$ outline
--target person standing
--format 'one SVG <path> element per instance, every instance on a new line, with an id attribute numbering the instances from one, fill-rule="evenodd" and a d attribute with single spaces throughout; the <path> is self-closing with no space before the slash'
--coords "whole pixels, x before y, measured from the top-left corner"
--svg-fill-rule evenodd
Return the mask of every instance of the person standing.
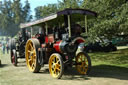
<path id="1" fill-rule="evenodd" d="M 9 53 L 9 47 L 7 42 L 6 46 L 7 54 Z"/>
<path id="2" fill-rule="evenodd" d="M 2 47 L 3 54 L 5 54 L 5 46 L 6 48 L 5 43 L 4 44 L 3 42 Z"/>

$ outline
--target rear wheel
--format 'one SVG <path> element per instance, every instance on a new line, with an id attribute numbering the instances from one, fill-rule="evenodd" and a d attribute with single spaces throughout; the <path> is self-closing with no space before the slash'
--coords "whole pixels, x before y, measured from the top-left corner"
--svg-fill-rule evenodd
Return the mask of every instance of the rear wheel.
<path id="1" fill-rule="evenodd" d="M 40 46 L 40 44 L 38 40 L 36 39 L 29 39 L 26 44 L 25 50 L 25 54 L 27 67 L 28 67 L 30 71 L 36 73 L 34 72 L 39 72 L 40 68 L 41 68 L 41 66 L 38 61 L 38 49 Z"/>
<path id="2" fill-rule="evenodd" d="M 17 66 L 17 54 L 15 49 L 14 49 L 12 50 L 11 51 L 11 63 L 15 66 Z"/>
<path id="3" fill-rule="evenodd" d="M 59 79 L 62 77 L 64 69 L 63 60 L 61 55 L 57 53 L 53 53 L 50 57 L 49 62 L 49 70 L 52 77 Z"/>
<path id="4" fill-rule="evenodd" d="M 81 74 L 89 74 L 91 67 L 91 61 L 89 56 L 85 53 L 83 52 L 81 52 L 77 54 L 76 59 L 76 67 L 77 71 Z"/>
<path id="5" fill-rule="evenodd" d="M 14 50 L 12 49 L 16 49 L 16 39 L 12 38 L 9 42 L 9 46 L 8 44 L 9 48 L 9 49 Z"/>

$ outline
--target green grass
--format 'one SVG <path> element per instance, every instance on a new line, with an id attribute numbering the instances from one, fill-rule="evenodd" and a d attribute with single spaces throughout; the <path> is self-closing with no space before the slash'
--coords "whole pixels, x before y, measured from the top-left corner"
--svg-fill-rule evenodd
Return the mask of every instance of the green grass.
<path id="1" fill-rule="evenodd" d="M 2 51 L 0 47 L 0 61 L 2 56 Z"/>
<path id="2" fill-rule="evenodd" d="M 122 49 L 117 51 L 111 52 L 103 52 L 89 53 L 89 54 L 91 58 L 93 66 L 94 65 L 103 64 L 112 65 L 119 66 L 128 67 L 128 49 Z"/>
<path id="3" fill-rule="evenodd" d="M 100 52 L 96 53 L 89 53 L 90 57 L 91 55 L 92 64 L 92 68 L 90 72 L 89 76 L 82 75 L 78 75 L 78 73 L 76 70 L 76 68 L 70 68 L 66 70 L 64 70 L 64 74 L 62 77 L 62 79 L 58 80 L 51 77 L 48 70 L 48 65 L 45 65 L 47 66 L 41 68 L 40 73 L 33 73 L 29 72 L 25 62 L 20 62 L 26 60 L 24 59 L 20 61 L 19 62 L 17 67 L 15 67 L 13 66 L 10 61 L 10 55 L 8 54 L 2 54 L 2 52 L 0 49 L 0 58 L 2 62 L 2 64 L 0 67 L 0 85 L 45 85 L 61 85 L 59 84 L 65 85 L 67 84 L 74 85 L 74 83 L 78 85 L 100 85 L 114 85 L 112 84 L 121 85 L 127 85 L 128 81 L 128 49 L 123 49 L 125 50 L 119 50 L 114 52 L 104 53 Z"/>
<path id="4" fill-rule="evenodd" d="M 121 49 L 121 50 L 110 52 L 103 52 L 89 53 L 89 55 L 91 58 L 92 64 L 94 65 L 98 65 L 103 64 L 112 65 L 119 66 L 128 67 L 128 49 Z M 2 50 L 0 48 L 0 60 L 2 56 L 3 57 L 6 56 L 2 54 Z"/>

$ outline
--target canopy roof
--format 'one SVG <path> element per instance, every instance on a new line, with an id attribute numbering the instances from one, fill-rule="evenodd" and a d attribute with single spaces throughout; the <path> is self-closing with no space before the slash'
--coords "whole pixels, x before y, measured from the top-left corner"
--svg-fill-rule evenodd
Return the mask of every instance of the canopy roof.
<path id="1" fill-rule="evenodd" d="M 20 24 L 20 28 L 24 28 L 36 25 L 49 21 L 54 19 L 61 15 L 67 15 L 76 14 L 89 15 L 97 17 L 97 13 L 89 10 L 81 9 L 66 9 L 61 11 L 60 11 L 56 13 L 43 18 L 36 20 L 31 22 L 23 23 Z"/>

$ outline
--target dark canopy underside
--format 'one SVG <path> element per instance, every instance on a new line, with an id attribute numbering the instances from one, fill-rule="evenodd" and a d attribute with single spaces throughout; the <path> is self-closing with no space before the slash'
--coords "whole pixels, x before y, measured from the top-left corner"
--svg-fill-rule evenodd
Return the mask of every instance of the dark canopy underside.
<path id="1" fill-rule="evenodd" d="M 51 15 L 41 19 L 37 20 L 31 22 L 23 23 L 20 24 L 20 28 L 24 28 L 29 27 L 36 25 L 40 25 L 39 24 L 47 22 L 57 18 L 58 17 L 64 15 L 68 15 L 77 14 L 86 15 L 93 16 L 97 17 L 97 13 L 89 10 L 81 9 L 67 9 L 63 10 Z"/>
<path id="2" fill-rule="evenodd" d="M 97 13 L 89 10 L 81 9 L 67 9 L 57 12 L 57 15 L 65 15 L 78 14 L 88 15 L 95 16 L 96 18 L 97 14 Z"/>

